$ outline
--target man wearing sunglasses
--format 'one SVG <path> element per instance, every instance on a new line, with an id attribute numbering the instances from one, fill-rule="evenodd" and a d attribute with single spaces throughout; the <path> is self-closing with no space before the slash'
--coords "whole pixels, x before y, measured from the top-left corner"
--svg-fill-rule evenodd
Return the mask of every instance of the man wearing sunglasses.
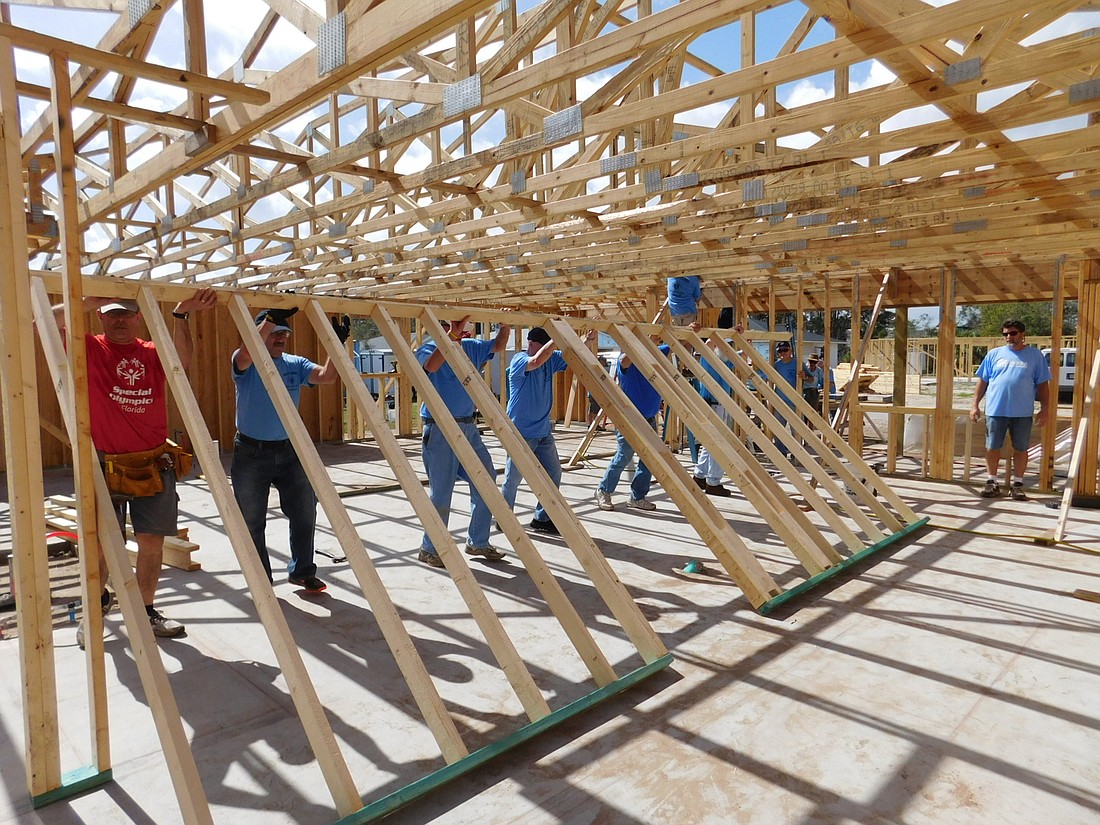
<path id="1" fill-rule="evenodd" d="M 986 441 L 986 459 L 988 479 L 980 495 L 987 498 L 998 497 L 1001 493 L 997 478 L 1001 451 L 1006 435 L 1010 435 L 1013 449 L 1012 470 L 1013 476 L 1009 490 L 1013 500 L 1027 501 L 1022 485 L 1028 461 L 1028 449 L 1034 414 L 1035 400 L 1039 402 L 1038 422 L 1041 427 L 1046 422 L 1048 411 L 1050 369 L 1039 350 L 1024 343 L 1025 325 L 1018 320 L 1008 319 L 1001 325 L 1006 344 L 988 352 L 977 371 L 978 381 L 970 414 L 971 419 L 976 422 L 980 418 L 979 403 L 986 397 L 987 434 Z"/>

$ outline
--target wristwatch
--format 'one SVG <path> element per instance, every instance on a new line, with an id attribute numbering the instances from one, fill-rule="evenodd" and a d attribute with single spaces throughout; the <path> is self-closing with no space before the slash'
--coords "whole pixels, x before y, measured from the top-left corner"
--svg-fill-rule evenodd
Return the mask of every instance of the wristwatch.
<path id="1" fill-rule="evenodd" d="M 177 319 L 183 320 L 187 321 L 189 317 L 189 313 L 183 313 L 172 311 L 172 316 Z"/>

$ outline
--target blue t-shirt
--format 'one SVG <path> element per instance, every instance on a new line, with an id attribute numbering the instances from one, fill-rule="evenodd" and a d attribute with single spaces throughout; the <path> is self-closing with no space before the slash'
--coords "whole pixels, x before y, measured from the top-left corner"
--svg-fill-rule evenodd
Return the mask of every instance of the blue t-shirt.
<path id="1" fill-rule="evenodd" d="M 560 351 L 553 352 L 549 359 L 539 367 L 528 372 L 526 368 L 531 358 L 525 351 L 516 353 L 510 363 L 508 372 L 509 390 L 507 413 L 525 439 L 541 438 L 549 434 L 551 430 L 549 416 L 553 400 L 553 374 L 565 370 L 567 365 Z"/>
<path id="2" fill-rule="evenodd" d="M 804 382 L 804 387 L 823 389 L 824 385 L 824 372 L 823 367 L 819 366 L 812 369 L 807 369 L 807 373 L 813 377 Z"/>
<path id="3" fill-rule="evenodd" d="M 795 386 L 797 382 L 797 376 L 800 365 L 796 359 L 792 358 L 789 362 L 785 362 L 780 359 L 776 359 L 773 363 L 775 369 L 791 386 Z M 781 387 L 777 386 L 776 389 L 783 400 L 789 405 L 793 406 L 793 402 L 783 393 Z"/>
<path id="4" fill-rule="evenodd" d="M 709 357 L 720 359 L 720 356 L 712 351 L 706 354 L 708 356 L 700 359 L 703 369 L 716 380 L 724 394 L 729 395 L 731 389 L 729 384 L 719 375 L 716 367 L 710 362 Z M 701 380 L 699 383 L 699 390 L 703 399 L 709 403 L 713 404 L 718 403 L 718 399 L 713 395 Z M 723 363 L 732 370 L 733 368 L 732 362 L 722 360 Z"/>
<path id="5" fill-rule="evenodd" d="M 236 425 L 238 432 L 255 439 L 267 441 L 283 440 L 289 437 L 276 411 L 273 403 L 254 363 L 242 372 L 238 371 L 234 360 L 231 367 L 236 390 Z M 314 386 L 308 383 L 309 377 L 318 366 L 307 358 L 291 354 L 284 354 L 273 361 L 294 404 L 298 405 L 301 386 Z M 232 355 L 234 359 L 239 350 Z"/>
<path id="6" fill-rule="evenodd" d="M 701 297 L 701 290 L 698 276 L 680 276 L 668 278 L 668 307 L 670 315 L 674 316 L 679 315 L 692 314 L 697 311 L 697 304 Z"/>
<path id="7" fill-rule="evenodd" d="M 1041 352 L 1030 345 L 1017 352 L 1008 345 L 989 350 L 978 369 L 977 376 L 988 384 L 986 395 L 986 415 L 1002 417 L 1031 417 L 1034 413 L 1037 386 L 1050 381 L 1051 373 Z"/>
<path id="8" fill-rule="evenodd" d="M 439 393 L 446 407 L 455 418 L 469 417 L 475 415 L 475 404 L 449 364 L 445 361 L 435 373 L 427 373 L 430 382 Z M 493 347 L 494 341 L 466 338 L 458 342 L 476 369 L 480 370 L 486 362 L 494 358 Z M 419 348 L 416 354 L 418 362 L 423 366 L 437 349 L 435 342 L 428 342 Z M 433 419 L 425 402 L 421 407 L 420 413 L 422 418 Z"/>
<path id="9" fill-rule="evenodd" d="M 620 358 L 617 367 L 617 376 L 620 387 L 646 420 L 655 417 L 660 408 L 661 396 L 633 363 L 625 369 Z M 670 347 L 666 345 L 661 345 L 657 348 L 666 356 L 670 353 Z"/>

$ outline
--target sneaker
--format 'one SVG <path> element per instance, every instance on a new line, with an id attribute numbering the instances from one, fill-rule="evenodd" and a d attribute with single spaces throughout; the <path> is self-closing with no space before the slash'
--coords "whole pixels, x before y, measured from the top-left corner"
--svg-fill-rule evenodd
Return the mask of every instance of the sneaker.
<path id="1" fill-rule="evenodd" d="M 657 509 L 654 503 L 645 498 L 639 499 L 628 499 L 627 504 L 628 508 L 646 511 L 653 511 Z"/>
<path id="2" fill-rule="evenodd" d="M 530 523 L 529 528 L 537 532 L 552 535 L 560 535 L 559 531 L 551 520 L 543 520 L 533 519 Z"/>
<path id="3" fill-rule="evenodd" d="M 322 592 L 327 589 L 327 585 L 315 575 L 301 576 L 290 575 L 287 580 L 291 584 L 304 589 L 309 592 Z"/>
<path id="4" fill-rule="evenodd" d="M 616 508 L 612 500 L 610 494 L 598 488 L 595 492 L 595 502 L 600 509 L 606 511 L 612 511 Z"/>
<path id="5" fill-rule="evenodd" d="M 707 486 L 705 479 L 705 477 L 693 476 L 693 480 L 696 485 L 700 489 L 705 490 Z"/>
<path id="6" fill-rule="evenodd" d="M 178 622 L 166 617 L 154 608 L 149 614 L 150 623 L 154 636 L 169 638 L 177 637 L 185 633 L 185 626 Z"/>
<path id="7" fill-rule="evenodd" d="M 103 616 L 106 617 L 109 613 L 117 604 L 116 594 L 106 589 L 107 597 L 106 601 L 101 600 L 101 607 Z M 85 630 L 83 618 L 78 625 L 76 636 L 76 640 L 79 650 L 85 650 Z"/>
<path id="8" fill-rule="evenodd" d="M 498 561 L 505 558 L 505 554 L 497 548 L 491 545 L 487 545 L 480 547 L 476 547 L 467 542 L 465 546 L 465 553 L 470 556 L 481 556 L 490 561 Z"/>
<path id="9" fill-rule="evenodd" d="M 980 497 L 991 498 L 1000 496 L 1001 490 L 996 480 L 989 479 L 980 493 Z"/>
<path id="10" fill-rule="evenodd" d="M 731 496 L 731 492 L 721 484 L 714 485 L 707 483 L 705 486 L 704 490 L 707 495 L 719 497 L 727 497 Z"/>
<path id="11" fill-rule="evenodd" d="M 431 553 L 425 550 L 421 549 L 418 555 L 418 560 L 434 568 L 445 568 L 444 562 L 438 554 Z"/>
<path id="12" fill-rule="evenodd" d="M 1023 486 L 1021 483 L 1016 482 L 1011 485 L 1010 490 L 1010 495 L 1013 500 L 1020 501 L 1027 501 L 1028 497 L 1024 491 Z"/>

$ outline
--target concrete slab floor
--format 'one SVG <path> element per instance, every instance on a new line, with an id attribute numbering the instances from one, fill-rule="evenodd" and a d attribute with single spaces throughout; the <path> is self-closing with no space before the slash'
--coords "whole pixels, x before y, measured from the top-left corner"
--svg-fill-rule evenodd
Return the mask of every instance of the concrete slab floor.
<path id="1" fill-rule="evenodd" d="M 615 512 L 598 511 L 591 499 L 606 458 L 564 475 L 562 490 L 675 659 L 671 668 L 443 787 L 385 821 L 414 823 L 936 823 L 1034 823 L 1076 825 L 1100 819 L 1100 605 L 1071 597 L 1075 588 L 1100 590 L 1100 517 L 1074 509 L 1067 539 L 1076 546 L 1043 547 L 1028 538 L 1051 533 L 1057 514 L 1038 493 L 1030 503 L 979 499 L 973 487 L 896 477 L 892 485 L 933 526 L 765 618 L 755 614 L 660 488 L 654 488 L 655 514 L 625 510 L 625 482 Z M 337 815 L 208 494 L 196 480 L 181 486 L 182 519 L 200 546 L 201 572 L 164 571 L 157 605 L 189 628 L 187 637 L 158 643 L 217 823 L 329 823 Z M 306 597 L 277 575 L 275 589 L 365 804 L 444 766 L 347 565 L 320 558 L 326 594 Z M 415 562 L 419 525 L 401 491 L 388 488 L 387 467 L 362 463 L 373 449 L 352 445 L 322 448 L 333 477 L 345 490 L 375 489 L 343 499 L 470 750 L 502 740 L 527 720 L 446 574 Z M 174 823 L 182 820 L 118 613 L 108 617 L 106 643 L 114 782 L 38 811 L 31 810 L 25 786 L 18 642 L 0 639 L 0 823 Z M 470 565 L 552 709 L 587 695 L 595 685 L 500 533 L 492 535 L 513 562 Z M 620 675 L 642 662 L 561 540 L 536 535 L 535 542 Z M 54 633 L 64 772 L 89 763 L 85 660 L 75 644 L 75 626 L 63 622 Z M 774 536 L 736 495 L 716 502 L 776 578 L 787 586 L 804 575 Z M 286 527 L 274 498 L 268 536 L 277 570 L 287 557 Z M 463 538 L 468 500 L 457 494 L 451 521 L 453 535 Z M 336 556 L 343 554 L 322 518 L 317 547 Z M 522 522 L 529 521 L 532 499 L 524 486 L 516 508 Z M 701 576 L 680 572 L 691 557 L 708 564 Z"/>

